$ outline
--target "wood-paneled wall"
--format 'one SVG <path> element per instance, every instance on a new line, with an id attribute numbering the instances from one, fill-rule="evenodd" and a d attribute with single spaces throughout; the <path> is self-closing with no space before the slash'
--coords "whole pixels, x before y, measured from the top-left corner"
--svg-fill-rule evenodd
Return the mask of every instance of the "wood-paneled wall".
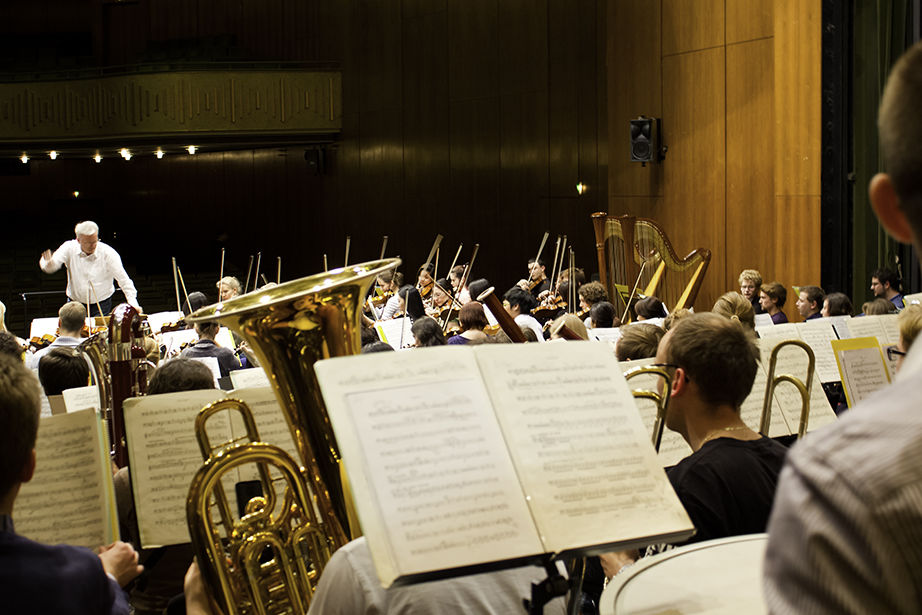
<path id="1" fill-rule="evenodd" d="M 609 119 L 609 213 L 629 213 L 654 218 L 662 224 L 680 255 L 702 246 L 712 250 L 713 260 L 695 307 L 707 310 L 724 291 L 738 289 L 737 276 L 743 268 L 757 268 L 767 281 L 778 280 L 790 289 L 786 311 L 792 318 L 796 312 L 790 286 L 820 283 L 820 3 L 816 0 L 708 0 L 694 3 L 683 0 L 613 0 L 609 5 L 608 63 Z M 665 162 L 644 167 L 628 161 L 628 120 L 641 114 L 662 118 L 663 144 L 669 147 Z"/>

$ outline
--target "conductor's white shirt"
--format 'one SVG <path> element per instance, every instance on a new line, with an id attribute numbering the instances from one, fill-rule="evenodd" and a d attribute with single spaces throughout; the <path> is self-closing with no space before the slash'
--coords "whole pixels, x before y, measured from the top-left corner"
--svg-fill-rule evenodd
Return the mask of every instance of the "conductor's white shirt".
<path id="1" fill-rule="evenodd" d="M 137 300 L 137 290 L 124 268 L 120 256 L 113 248 L 100 241 L 92 255 L 85 254 L 77 240 L 73 239 L 65 242 L 53 253 L 51 259 L 47 260 L 42 256 L 39 263 L 42 270 L 47 273 L 54 273 L 64 266 L 68 271 L 66 294 L 71 299 L 86 304 L 100 302 L 111 297 L 115 292 L 113 278 L 117 281 L 129 304 L 141 310 Z"/>

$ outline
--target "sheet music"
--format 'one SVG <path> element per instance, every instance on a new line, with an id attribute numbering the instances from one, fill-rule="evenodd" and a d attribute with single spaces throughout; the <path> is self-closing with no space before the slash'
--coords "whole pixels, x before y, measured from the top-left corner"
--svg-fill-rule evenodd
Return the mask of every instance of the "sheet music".
<path id="1" fill-rule="evenodd" d="M 402 350 L 414 344 L 414 337 L 411 332 L 411 324 L 409 318 L 403 317 L 393 319 L 375 322 L 375 328 L 379 337 L 383 341 L 389 344 L 396 350 Z"/>
<path id="2" fill-rule="evenodd" d="M 206 365 L 212 373 L 214 379 L 215 387 L 219 389 L 220 369 L 220 365 L 216 357 L 188 357 L 191 359 L 202 363 Z"/>
<path id="3" fill-rule="evenodd" d="M 165 347 L 164 356 L 169 357 L 178 355 L 183 344 L 193 344 L 199 339 L 194 329 L 184 329 L 186 330 L 173 331 L 160 334 L 160 342 Z"/>
<path id="4" fill-rule="evenodd" d="M 796 324 L 801 339 L 809 345 L 814 353 L 816 374 L 822 383 L 839 381 L 838 369 L 831 343 L 838 338 L 832 324 L 825 319 L 817 319 L 810 321 Z"/>
<path id="5" fill-rule="evenodd" d="M 63 390 L 62 394 L 67 412 L 72 412 L 88 408 L 92 408 L 98 411 L 100 410 L 100 400 L 98 387 L 95 384 L 94 385 Z"/>
<path id="6" fill-rule="evenodd" d="M 36 444 L 36 470 L 32 480 L 22 485 L 14 510 L 14 518 L 17 532 L 33 540 L 50 544 L 63 543 L 91 548 L 110 544 L 118 534 L 111 473 L 109 469 L 108 452 L 100 422 L 95 410 L 88 409 L 41 419 Z"/>
<path id="7" fill-rule="evenodd" d="M 858 403 L 878 390 L 888 385 L 890 381 L 889 373 L 877 339 L 877 337 L 865 337 L 839 341 L 834 344 L 835 353 L 841 373 L 842 381 L 850 407 L 854 407 Z"/>
<path id="8" fill-rule="evenodd" d="M 755 314 L 755 327 L 757 331 L 765 327 L 773 327 L 775 324 L 770 314 L 765 313 Z"/>
<path id="9" fill-rule="evenodd" d="M 30 332 L 29 337 L 41 337 L 46 334 L 56 336 L 58 327 L 58 317 L 48 317 L 46 318 L 39 318 L 33 319 L 30 325 Z"/>
<path id="10" fill-rule="evenodd" d="M 398 576 L 419 571 L 448 568 L 544 552 L 530 514 L 470 349 L 443 347 L 396 354 L 389 362 L 368 355 L 326 360 L 314 364 L 354 492 L 356 505 L 382 584 L 388 586 Z"/>
<path id="11" fill-rule="evenodd" d="M 557 552 L 578 547 L 629 540 L 633 537 L 661 534 L 690 523 L 660 464 L 618 364 L 604 345 L 587 342 L 570 342 L 524 349 L 514 345 L 486 345 L 474 349 L 482 374 L 538 528 L 546 549 Z"/>
<path id="12" fill-rule="evenodd" d="M 270 386 L 269 379 L 262 367 L 249 368 L 231 371 L 229 374 L 232 384 L 235 389 L 252 388 L 266 387 Z"/>
<path id="13" fill-rule="evenodd" d="M 922 303 L 922 293 L 917 293 L 913 294 L 904 295 L 903 299 L 904 301 L 904 306 L 907 307 L 913 304 L 918 304 Z"/>
<path id="14" fill-rule="evenodd" d="M 658 456 L 660 463 L 664 468 L 673 466 L 684 458 L 693 452 L 682 436 L 664 426 Z M 656 405 L 652 400 L 634 398 L 635 403 L 645 428 L 650 435 L 651 442 L 657 410 Z M 654 374 L 640 374 L 627 381 L 630 391 L 645 390 L 658 392 L 662 378 Z M 655 364 L 655 358 L 648 358 L 639 360 L 619 362 L 619 368 L 623 374 L 630 370 L 639 367 Z"/>
<path id="15" fill-rule="evenodd" d="M 125 399 L 124 415 L 135 504 L 142 546 L 146 548 L 189 542 L 186 520 L 186 500 L 191 480 L 203 462 L 194 431 L 195 418 L 203 407 L 225 396 L 221 390 L 198 390 Z M 212 442 L 230 439 L 230 427 L 226 417 L 218 415 L 208 422 Z"/>
<path id="16" fill-rule="evenodd" d="M 819 379 L 815 374 L 810 391 L 808 432 L 835 421 L 836 417 L 823 390 Z M 792 433 L 797 433 L 800 422 L 802 403 L 801 395 L 794 386 L 789 383 L 783 382 L 775 387 L 774 397 L 779 402 L 780 408 Z M 782 348 L 777 357 L 775 376 L 787 374 L 799 379 L 806 385 L 807 375 L 808 357 L 802 349 L 793 346 Z M 781 340 L 766 339 L 761 341 L 762 362 L 767 372 L 770 366 L 770 356 L 773 349 Z"/>
<path id="17" fill-rule="evenodd" d="M 849 324 L 853 317 L 846 315 L 840 316 L 833 316 L 822 319 L 831 323 L 839 339 L 846 339 L 852 337 L 849 328 Z"/>
<path id="18" fill-rule="evenodd" d="M 742 420 L 749 428 L 757 432 L 760 430 L 761 418 L 763 411 L 767 380 L 767 372 L 768 366 L 761 360 L 758 364 L 752 388 L 749 394 L 741 405 L 740 414 Z M 793 429 L 788 423 L 786 416 L 776 395 L 773 401 L 768 436 L 773 438 L 796 433 L 796 424 Z"/>
<path id="19" fill-rule="evenodd" d="M 225 348 L 234 349 L 237 347 L 230 329 L 224 327 L 220 327 L 218 332 L 215 337 L 215 342 L 220 346 Z"/>
<path id="20" fill-rule="evenodd" d="M 588 331 L 590 338 L 600 341 L 606 341 L 613 345 L 616 345 L 621 336 L 621 328 L 595 328 Z"/>
<path id="21" fill-rule="evenodd" d="M 899 341 L 897 314 L 891 314 L 887 315 L 870 315 L 854 318 L 849 321 L 849 329 L 852 337 L 873 337 L 877 338 L 881 346 L 885 346 L 889 344 L 897 344 Z"/>

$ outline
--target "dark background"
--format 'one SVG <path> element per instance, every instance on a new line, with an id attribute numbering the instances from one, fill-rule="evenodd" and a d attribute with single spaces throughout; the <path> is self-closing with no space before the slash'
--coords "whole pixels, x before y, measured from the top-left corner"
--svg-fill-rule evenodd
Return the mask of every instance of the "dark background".
<path id="1" fill-rule="evenodd" d="M 306 143 L 266 149 L 227 149 L 211 144 L 194 156 L 137 154 L 130 161 L 108 158 L 98 165 L 86 157 L 51 160 L 35 154 L 27 166 L 11 158 L 0 165 L 0 193 L 9 241 L 0 259 L 0 297 L 8 306 L 7 324 L 24 335 L 22 291 L 62 291 L 44 301 L 28 300 L 28 318 L 53 315 L 63 300 L 64 271 L 49 277 L 37 269 L 39 253 L 73 237 L 74 223 L 93 218 L 101 226 L 101 239 L 118 249 L 139 290 L 139 300 L 148 312 L 176 308 L 170 257 L 177 258 L 189 292 L 200 289 L 213 297 L 222 247 L 226 249 L 225 272 L 245 278 L 250 256 L 262 251 L 263 270 L 272 279 L 281 256 L 283 281 L 322 271 L 324 253 L 331 267 L 343 264 L 346 235 L 351 235 L 350 263 L 378 258 L 383 234 L 390 236 L 386 255 L 403 257 L 403 269 L 411 278 L 426 256 L 437 233 L 444 235 L 438 273 L 444 273 L 460 242 L 464 244 L 462 262 L 469 259 L 474 243 L 481 244 L 472 276 L 486 276 L 502 291 L 524 275 L 526 259 L 534 256 L 544 231 L 552 232 L 544 254 L 550 260 L 557 234 L 568 234 L 579 266 L 596 271 L 590 213 L 607 209 L 606 186 L 605 0 L 391 0 L 374 2 L 306 0 L 142 0 L 122 2 L 95 0 L 7 0 L 0 9 L 0 70 L 6 80 L 58 74 L 67 77 L 87 68 L 149 64 L 178 69 L 191 64 L 260 62 L 339 69 L 343 76 L 343 130 L 335 143 Z M 304 151 L 320 148 L 323 164 L 309 164 Z M 582 196 L 575 191 L 580 180 L 589 187 Z"/>

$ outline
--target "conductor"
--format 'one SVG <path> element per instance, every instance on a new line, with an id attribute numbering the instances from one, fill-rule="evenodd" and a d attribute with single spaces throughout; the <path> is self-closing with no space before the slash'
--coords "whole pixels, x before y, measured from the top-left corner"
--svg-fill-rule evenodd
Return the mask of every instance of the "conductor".
<path id="1" fill-rule="evenodd" d="M 91 221 L 84 221 L 77 224 L 75 228 L 76 239 L 64 242 L 56 251 L 45 250 L 39 261 L 40 268 L 46 273 L 55 273 L 63 266 L 67 267 L 68 275 L 66 293 L 69 299 L 91 306 L 90 315 L 107 316 L 111 310 L 111 298 L 115 291 L 112 279 L 117 281 L 128 303 L 141 312 L 141 308 L 137 301 L 137 291 L 134 284 L 123 267 L 119 254 L 110 246 L 98 240 L 98 225 Z"/>

